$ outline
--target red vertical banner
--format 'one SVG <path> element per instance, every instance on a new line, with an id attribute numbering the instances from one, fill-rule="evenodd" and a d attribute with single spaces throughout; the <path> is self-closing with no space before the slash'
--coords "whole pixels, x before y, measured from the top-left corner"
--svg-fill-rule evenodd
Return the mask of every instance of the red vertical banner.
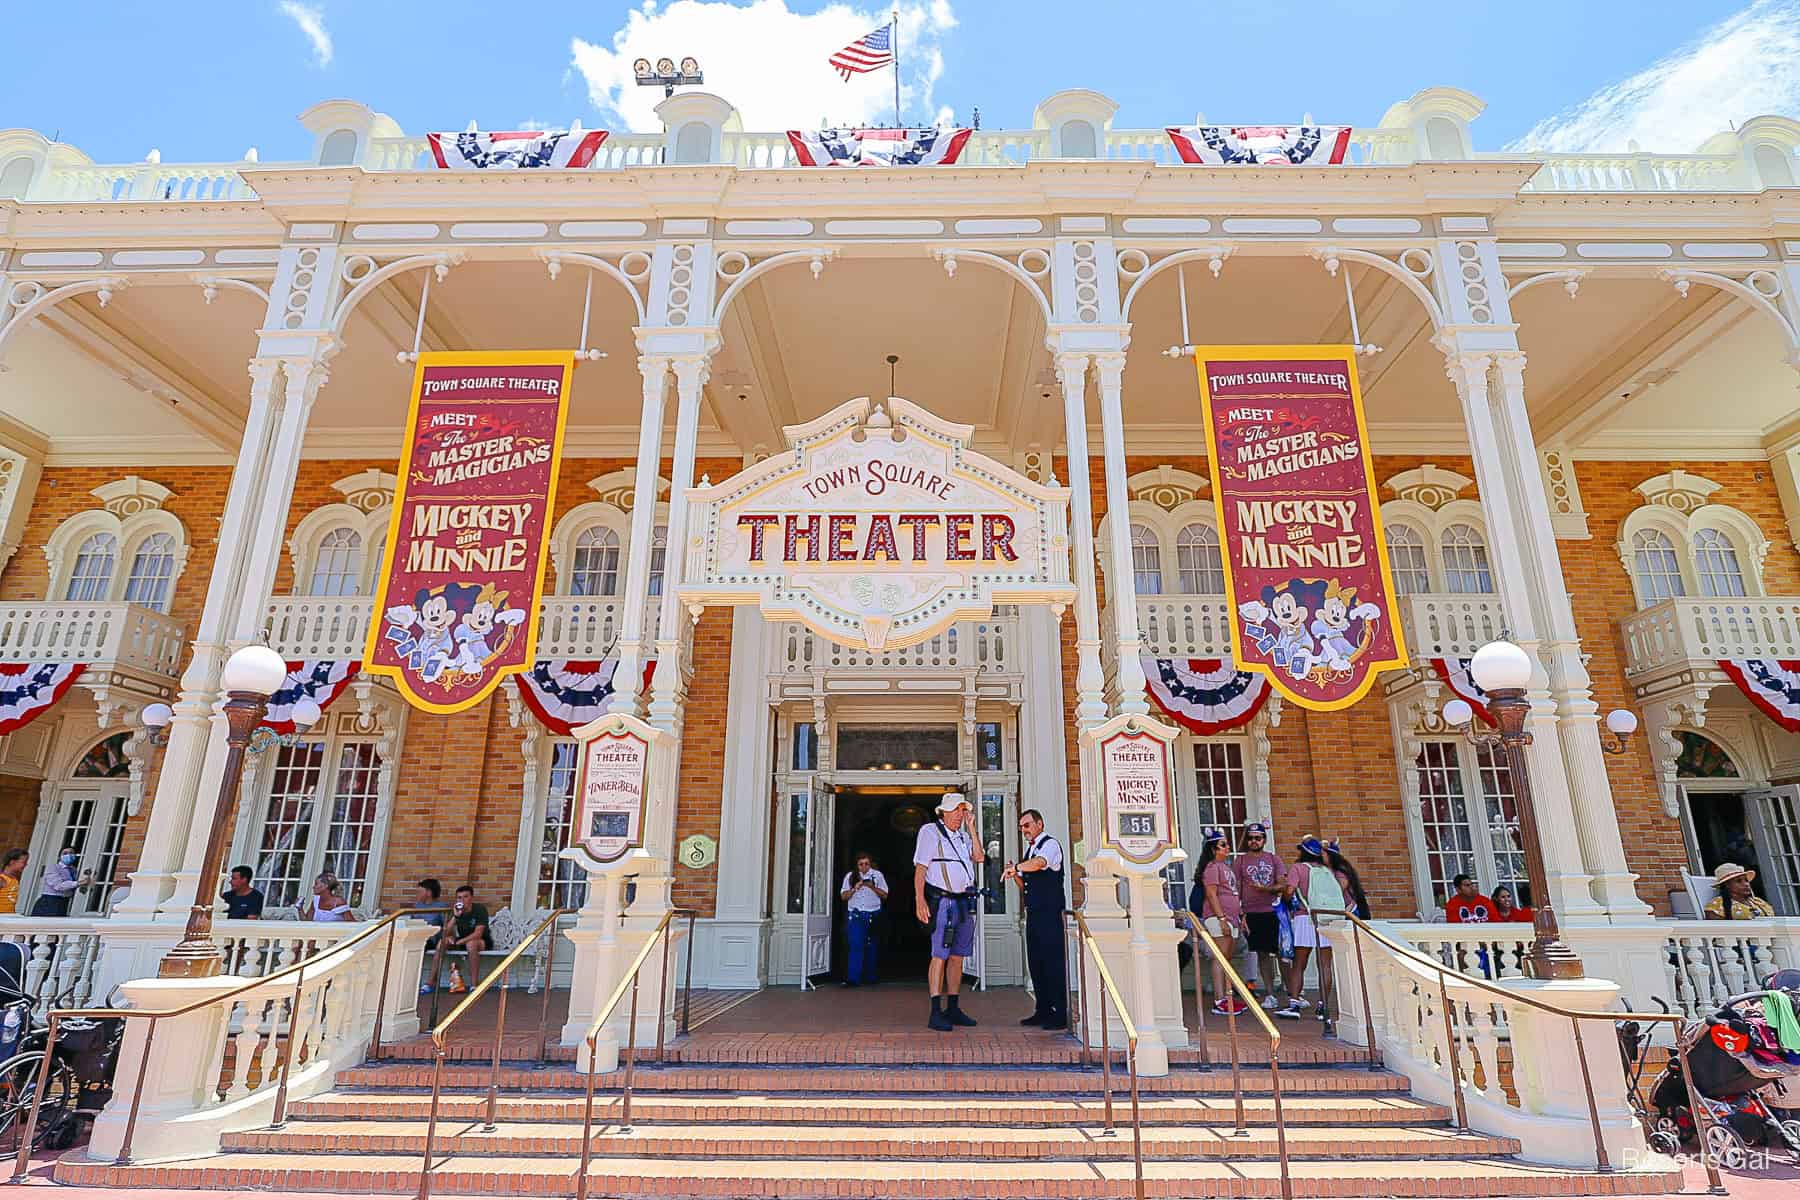
<path id="1" fill-rule="evenodd" d="M 547 546 L 565 423 L 574 352 L 432 352 L 419 357 L 391 521 L 364 658 L 364 672 L 389 676 L 411 705 L 441 714 L 462 711 L 486 698 L 504 677 L 532 667 Z"/>
<path id="2" fill-rule="evenodd" d="M 1209 471 L 1218 514 L 1228 596 L 1235 615 L 1232 625 L 1233 650 L 1239 669 L 1264 674 L 1283 695 L 1309 710 L 1347 708 L 1368 693 L 1381 670 L 1407 665 L 1381 520 L 1354 352 L 1349 346 L 1200 347 L 1195 357 L 1209 445 Z"/>

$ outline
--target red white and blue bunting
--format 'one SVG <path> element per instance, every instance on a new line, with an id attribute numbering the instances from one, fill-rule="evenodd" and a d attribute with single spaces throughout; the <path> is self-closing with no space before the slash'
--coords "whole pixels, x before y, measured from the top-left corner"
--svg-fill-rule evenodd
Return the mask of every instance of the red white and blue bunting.
<path id="1" fill-rule="evenodd" d="M 1350 126 L 1278 125 L 1229 127 L 1219 126 L 1165 127 L 1182 163 L 1203 165 L 1342 165 L 1345 159 L 1352 130 Z"/>
<path id="2" fill-rule="evenodd" d="M 1800 660 L 1747 659 L 1743 660 L 1719 660 L 1719 666 L 1752 703 L 1788 732 L 1800 733 Z"/>
<path id="3" fill-rule="evenodd" d="M 515 676 L 521 698 L 544 726 L 557 736 L 570 736 L 576 728 L 604 715 L 615 689 L 614 676 L 618 663 L 617 655 L 601 660 L 538 660 L 532 671 Z M 640 693 L 647 692 L 657 662 L 653 657 L 644 662 Z"/>
<path id="4" fill-rule="evenodd" d="M 0 663 L 0 735 L 9 734 L 29 723 L 61 698 L 86 667 L 80 663 Z"/>
<path id="5" fill-rule="evenodd" d="M 918 167 L 955 164 L 971 135 L 971 128 L 925 129 L 831 129 L 812 131 L 789 130 L 787 135 L 799 165 L 809 167 Z"/>
<path id="6" fill-rule="evenodd" d="M 1433 670 L 1455 696 L 1462 699 L 1471 706 L 1477 719 L 1491 727 L 1494 723 L 1489 711 L 1487 693 L 1475 684 L 1470 673 L 1472 659 L 1466 658 L 1453 659 L 1435 658 L 1430 661 Z"/>
<path id="7" fill-rule="evenodd" d="M 1210 736 L 1244 726 L 1254 718 L 1267 700 L 1271 690 L 1267 676 L 1237 670 L 1235 664 L 1219 659 L 1159 659 L 1145 654 L 1140 659 L 1151 698 L 1173 722 L 1197 735 Z"/>
<path id="8" fill-rule="evenodd" d="M 294 706 L 303 698 L 310 698 L 323 710 L 341 695 L 358 674 L 361 664 L 359 660 L 307 660 L 287 662 L 288 674 L 282 685 L 270 697 L 268 708 L 262 724 L 277 734 L 297 732 L 293 717 Z"/>
<path id="9" fill-rule="evenodd" d="M 606 130 L 588 131 L 469 131 L 457 133 L 428 133 L 427 138 L 437 168 L 453 170 L 580 169 L 591 166 L 598 151 L 608 135 Z"/>

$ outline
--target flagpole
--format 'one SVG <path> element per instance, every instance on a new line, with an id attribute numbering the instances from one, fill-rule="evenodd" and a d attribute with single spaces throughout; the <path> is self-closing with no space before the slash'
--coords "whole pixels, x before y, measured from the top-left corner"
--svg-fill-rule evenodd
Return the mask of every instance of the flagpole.
<path id="1" fill-rule="evenodd" d="M 898 11 L 896 7 L 892 14 L 891 36 L 893 56 L 895 108 L 895 123 L 897 129 L 901 126 L 900 81 L 900 67 L 898 21 Z"/>

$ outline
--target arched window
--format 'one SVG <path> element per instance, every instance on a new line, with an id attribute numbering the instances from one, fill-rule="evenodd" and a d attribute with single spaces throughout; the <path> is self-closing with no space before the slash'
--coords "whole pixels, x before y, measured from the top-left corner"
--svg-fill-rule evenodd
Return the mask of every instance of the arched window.
<path id="1" fill-rule="evenodd" d="M 1154 530 L 1147 526 L 1135 524 L 1131 528 L 1132 564 L 1136 594 L 1141 595 L 1161 595 L 1163 590 L 1160 543 Z"/>
<path id="2" fill-rule="evenodd" d="M 1635 533 L 1632 540 L 1634 572 L 1643 603 L 1647 605 L 1686 594 L 1678 554 L 1674 545 L 1665 533 L 1656 528 L 1644 528 Z"/>
<path id="3" fill-rule="evenodd" d="M 1217 595 L 1225 593 L 1225 586 L 1220 545 L 1216 532 L 1209 526 L 1198 522 L 1183 527 L 1178 534 L 1177 553 L 1182 593 Z"/>
<path id="4" fill-rule="evenodd" d="M 647 591 L 648 596 L 660 596 L 663 590 L 667 545 L 667 526 L 659 525 L 654 528 L 650 552 Z"/>
<path id="5" fill-rule="evenodd" d="M 1385 527 L 1385 535 L 1388 543 L 1389 559 L 1396 589 L 1400 595 L 1430 592 L 1431 584 L 1427 552 L 1422 535 L 1410 525 L 1396 524 Z"/>
<path id="6" fill-rule="evenodd" d="M 569 593 L 578 596 L 609 596 L 618 594 L 620 545 L 618 534 L 609 527 L 596 525 L 583 530 L 577 539 L 570 578 Z"/>
<path id="7" fill-rule="evenodd" d="M 311 581 L 308 594 L 314 596 L 345 596 L 359 594 L 362 563 L 362 537 L 356 530 L 346 526 L 341 526 L 326 533 L 319 541 L 314 561 Z"/>
<path id="8" fill-rule="evenodd" d="M 124 597 L 125 601 L 161 611 L 166 611 L 175 570 L 176 543 L 172 534 L 160 531 L 144 539 L 135 551 L 128 574 Z"/>
<path id="9" fill-rule="evenodd" d="M 64 598 L 70 601 L 102 601 L 107 600 L 118 553 L 117 538 L 112 533 L 100 532 L 89 535 L 79 546 Z"/>
<path id="10" fill-rule="evenodd" d="M 1732 542 L 1721 530 L 1709 527 L 1697 530 L 1693 536 L 1694 565 L 1700 594 L 1707 597 L 1742 597 L 1747 594 L 1744 577 L 1735 547 Z"/>
<path id="11" fill-rule="evenodd" d="M 1446 586 L 1449 592 L 1459 594 L 1492 593 L 1494 588 L 1487 550 L 1482 534 L 1472 526 L 1459 523 L 1445 528 L 1441 540 Z"/>

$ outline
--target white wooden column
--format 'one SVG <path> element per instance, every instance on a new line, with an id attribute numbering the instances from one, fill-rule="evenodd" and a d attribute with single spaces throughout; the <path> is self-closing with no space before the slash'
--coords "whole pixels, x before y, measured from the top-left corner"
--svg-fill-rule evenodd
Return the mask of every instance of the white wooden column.
<path id="1" fill-rule="evenodd" d="M 1487 546 L 1510 637 L 1532 656 L 1535 668 L 1528 694 L 1532 708 L 1526 724 L 1533 740 L 1526 752 L 1533 801 L 1541 836 L 1546 872 L 1558 915 L 1564 919 L 1597 920 L 1605 915 L 1592 898 L 1580 849 L 1574 803 L 1560 745 L 1556 706 L 1540 653 L 1540 624 L 1525 561 L 1524 540 L 1535 536 L 1555 540 L 1547 526 L 1537 534 L 1523 525 L 1511 497 L 1512 488 L 1493 416 L 1489 377 L 1493 355 L 1479 352 L 1450 352 L 1447 357 L 1448 372 L 1460 397 L 1487 530 Z"/>
<path id="2" fill-rule="evenodd" d="M 773 770 L 768 675 L 771 640 L 767 623 L 755 606 L 741 605 L 731 611 L 733 629 L 726 720 L 726 738 L 714 919 L 701 922 L 697 936 L 695 981 L 709 987 L 755 988 L 761 985 L 762 948 L 769 929 L 765 907 Z"/>
<path id="3" fill-rule="evenodd" d="M 1087 355 L 1077 353 L 1057 353 L 1056 368 L 1063 394 L 1070 497 L 1070 535 L 1077 595 L 1075 606 L 1078 657 L 1076 721 L 1083 728 L 1101 723 L 1106 715 L 1097 597 L 1098 582 L 1095 563 L 1094 528 L 1090 491 L 1085 394 Z"/>
<path id="4" fill-rule="evenodd" d="M 1109 608 L 1113 615 L 1115 686 L 1119 711 L 1144 715 L 1149 713 L 1145 678 L 1140 660 L 1140 636 L 1132 552 L 1121 393 L 1125 356 L 1123 349 L 1094 355 L 1098 375 L 1103 442 L 1111 572 L 1107 580 Z"/>
<path id="5" fill-rule="evenodd" d="M 643 388 L 639 444 L 637 453 L 622 616 L 618 647 L 618 663 L 613 676 L 615 690 L 609 702 L 609 711 L 640 715 L 640 695 L 649 571 L 660 470 L 664 407 L 669 373 L 669 359 L 655 355 L 640 355 L 638 362 Z M 668 564 L 673 552 L 665 552 L 665 582 Z"/>
<path id="6" fill-rule="evenodd" d="M 286 526 L 310 413 L 319 390 L 329 376 L 323 363 L 312 358 L 285 358 L 281 360 L 284 387 L 282 406 L 268 453 L 266 477 L 256 495 L 254 517 L 248 525 L 230 638 L 223 650 L 226 655 L 242 645 L 261 639 L 281 552 L 286 542 Z M 194 801 L 181 864 L 173 879 L 173 892 L 164 910 L 183 919 L 192 903 L 213 821 L 226 818 L 216 810 L 227 754 L 225 717 L 216 712 Z M 240 797 L 240 803 L 251 803 L 253 798 L 247 790 Z"/>

